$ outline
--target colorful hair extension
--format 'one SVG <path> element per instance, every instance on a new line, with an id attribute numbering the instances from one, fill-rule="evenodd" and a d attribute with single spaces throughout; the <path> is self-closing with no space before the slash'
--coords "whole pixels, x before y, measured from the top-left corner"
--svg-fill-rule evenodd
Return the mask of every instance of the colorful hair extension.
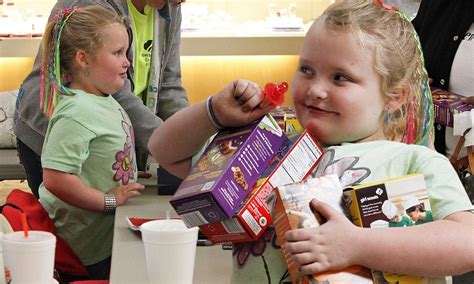
<path id="1" fill-rule="evenodd" d="M 421 44 L 417 34 L 415 31 L 414 35 L 419 53 L 420 58 L 422 65 L 420 77 L 421 81 L 421 87 L 420 106 L 422 113 L 418 113 L 423 116 L 420 120 L 420 125 L 417 125 L 415 110 L 416 103 L 415 98 L 409 101 L 406 110 L 407 123 L 404 134 L 401 141 L 408 144 L 416 144 L 428 146 L 432 146 L 434 129 L 433 125 L 434 117 L 434 108 L 431 93 L 429 86 L 428 76 L 425 65 Z M 399 15 L 404 20 L 411 22 L 406 15 L 395 7 L 383 3 L 382 0 L 373 0 L 381 7 L 393 11 Z"/>
<path id="2" fill-rule="evenodd" d="M 41 76 L 40 101 L 40 107 L 49 119 L 50 118 L 58 101 L 58 95 L 71 95 L 71 91 L 61 83 L 61 77 L 60 43 L 62 31 L 68 19 L 77 10 L 76 6 L 71 9 L 66 9 L 58 11 L 53 17 L 48 25 L 52 25 L 49 36 L 49 43 L 48 40 L 43 48 L 48 49 L 47 57 L 42 61 Z"/>

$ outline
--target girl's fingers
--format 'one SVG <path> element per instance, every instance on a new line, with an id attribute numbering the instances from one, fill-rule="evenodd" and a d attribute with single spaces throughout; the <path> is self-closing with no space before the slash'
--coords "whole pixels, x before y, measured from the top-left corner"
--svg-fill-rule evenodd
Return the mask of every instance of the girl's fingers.
<path id="1" fill-rule="evenodd" d="M 243 105 L 244 104 L 256 95 L 259 95 L 260 91 L 260 90 L 257 84 L 249 81 L 243 80 L 239 80 L 233 85 L 235 85 L 234 96 L 238 99 L 239 103 Z"/>
<path id="2" fill-rule="evenodd" d="M 301 273 L 306 275 L 309 274 L 313 274 L 323 272 L 327 270 L 326 266 L 322 263 L 316 261 L 309 264 L 304 265 L 300 266 L 300 269 Z"/>
<path id="3" fill-rule="evenodd" d="M 261 105 L 262 101 L 262 96 L 261 98 L 260 92 L 257 92 L 253 95 L 246 101 L 245 106 L 246 107 L 251 110 L 252 109 L 256 108 L 257 106 Z"/>
<path id="4" fill-rule="evenodd" d="M 289 253 L 296 254 L 307 252 L 311 250 L 311 245 L 309 242 L 305 241 L 298 241 L 296 242 L 289 242 L 285 243 L 284 247 Z"/>
<path id="5" fill-rule="evenodd" d="M 290 242 L 302 241 L 309 240 L 314 232 L 312 230 L 308 229 L 294 229 L 296 230 L 291 230 L 285 233 L 285 239 Z"/>
<path id="6" fill-rule="evenodd" d="M 298 264 L 301 266 L 309 265 L 318 261 L 317 257 L 311 253 L 310 252 L 306 252 L 304 253 L 296 254 L 292 255 L 292 259 Z"/>

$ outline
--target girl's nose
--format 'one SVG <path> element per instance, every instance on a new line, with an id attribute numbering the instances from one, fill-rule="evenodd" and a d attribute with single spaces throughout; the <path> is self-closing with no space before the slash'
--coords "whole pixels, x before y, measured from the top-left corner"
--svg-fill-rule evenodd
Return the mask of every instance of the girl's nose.
<path id="1" fill-rule="evenodd" d="M 130 66 L 130 62 L 125 56 L 124 66 L 125 68 L 129 68 Z"/>
<path id="2" fill-rule="evenodd" d="M 308 91 L 309 96 L 314 99 L 326 99 L 328 95 L 328 93 L 327 89 L 324 84 L 319 80 L 313 81 Z"/>

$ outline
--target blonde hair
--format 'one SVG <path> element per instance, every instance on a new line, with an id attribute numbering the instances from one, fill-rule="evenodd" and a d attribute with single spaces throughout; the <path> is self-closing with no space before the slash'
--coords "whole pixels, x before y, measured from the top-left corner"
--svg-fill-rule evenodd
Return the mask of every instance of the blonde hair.
<path id="1" fill-rule="evenodd" d="M 88 5 L 83 7 L 60 10 L 51 18 L 46 28 L 41 45 L 42 45 L 42 75 L 41 106 L 49 118 L 57 101 L 57 94 L 71 94 L 63 84 L 66 78 L 70 78 L 74 77 L 74 68 L 76 67 L 75 58 L 77 51 L 82 50 L 93 55 L 103 44 L 103 39 L 102 28 L 114 24 L 120 24 L 127 28 L 128 22 L 126 18 L 98 5 Z"/>
<path id="2" fill-rule="evenodd" d="M 372 52 L 374 63 L 374 69 L 380 76 L 382 80 L 382 90 L 387 100 L 391 100 L 390 93 L 400 88 L 406 87 L 409 91 L 406 99 L 400 108 L 389 114 L 389 122 L 384 124 L 384 134 L 387 139 L 409 143 L 426 144 L 433 127 L 431 95 L 427 83 L 427 78 L 420 44 L 413 26 L 403 13 L 395 10 L 390 10 L 373 0 L 353 0 L 349 1 L 337 1 L 326 10 L 320 18 L 330 30 L 351 30 L 361 46 L 366 48 Z M 414 137 L 410 138 L 407 131 L 410 126 L 415 128 Z"/>

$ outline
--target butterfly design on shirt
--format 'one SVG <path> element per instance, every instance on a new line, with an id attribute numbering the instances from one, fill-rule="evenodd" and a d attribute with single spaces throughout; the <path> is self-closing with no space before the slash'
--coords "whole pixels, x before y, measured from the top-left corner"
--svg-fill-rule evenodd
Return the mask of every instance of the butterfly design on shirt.
<path id="1" fill-rule="evenodd" d="M 356 157 L 345 157 L 334 161 L 335 153 L 335 149 L 328 149 L 315 169 L 310 176 L 314 178 L 336 173 L 343 188 L 349 186 L 359 184 L 369 176 L 371 172 L 369 168 L 361 167 L 355 167 L 360 158 Z"/>

